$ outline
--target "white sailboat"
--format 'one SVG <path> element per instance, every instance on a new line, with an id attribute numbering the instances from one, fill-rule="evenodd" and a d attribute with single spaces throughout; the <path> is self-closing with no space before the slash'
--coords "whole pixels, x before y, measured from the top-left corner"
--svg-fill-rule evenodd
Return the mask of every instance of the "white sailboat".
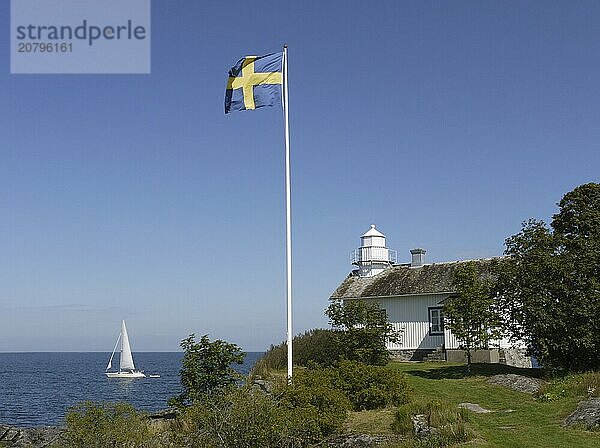
<path id="1" fill-rule="evenodd" d="M 142 372 L 135 369 L 132 353 L 124 319 L 121 325 L 121 331 L 117 340 L 106 369 L 106 376 L 109 378 L 144 378 L 146 375 Z M 112 367 L 112 361 L 118 345 L 121 340 L 119 372 L 108 372 Z"/>

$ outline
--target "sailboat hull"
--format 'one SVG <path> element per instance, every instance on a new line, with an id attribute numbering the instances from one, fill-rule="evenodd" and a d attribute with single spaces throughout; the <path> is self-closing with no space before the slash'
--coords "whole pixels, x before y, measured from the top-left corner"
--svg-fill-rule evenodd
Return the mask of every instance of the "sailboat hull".
<path id="1" fill-rule="evenodd" d="M 143 372 L 137 371 L 134 371 L 130 372 L 106 372 L 106 376 L 109 378 L 145 378 L 146 376 Z"/>

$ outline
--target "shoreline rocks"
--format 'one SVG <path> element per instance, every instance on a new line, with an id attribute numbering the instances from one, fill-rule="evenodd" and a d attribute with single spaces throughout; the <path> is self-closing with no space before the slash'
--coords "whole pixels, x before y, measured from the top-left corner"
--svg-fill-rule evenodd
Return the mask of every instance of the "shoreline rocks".
<path id="1" fill-rule="evenodd" d="M 49 446 L 59 438 L 63 430 L 58 427 L 46 427 L 24 428 L 0 424 L 0 442 L 11 448 L 45 448 Z"/>

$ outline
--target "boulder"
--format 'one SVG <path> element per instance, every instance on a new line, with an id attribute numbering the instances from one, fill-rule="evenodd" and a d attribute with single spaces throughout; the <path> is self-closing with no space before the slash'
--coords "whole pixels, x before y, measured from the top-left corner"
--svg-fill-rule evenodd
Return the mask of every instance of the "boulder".
<path id="1" fill-rule="evenodd" d="M 22 428 L 0 424 L 0 443 L 4 443 L 6 447 L 15 448 L 44 448 L 49 447 L 52 443 L 56 441 L 62 432 L 61 428 L 52 427 Z"/>
<path id="2" fill-rule="evenodd" d="M 490 377 L 487 381 L 487 383 L 507 387 L 517 391 L 532 394 L 538 391 L 540 387 L 544 384 L 544 381 L 539 379 L 515 374 L 501 374 Z"/>
<path id="3" fill-rule="evenodd" d="M 577 426 L 582 425 L 588 430 L 596 430 L 600 429 L 600 398 L 591 398 L 580 402 L 579 403 L 577 409 L 564 420 L 564 426 Z"/>

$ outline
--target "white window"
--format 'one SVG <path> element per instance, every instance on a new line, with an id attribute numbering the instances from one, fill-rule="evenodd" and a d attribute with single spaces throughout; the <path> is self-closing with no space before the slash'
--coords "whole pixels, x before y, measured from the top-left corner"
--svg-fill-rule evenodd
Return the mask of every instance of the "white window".
<path id="1" fill-rule="evenodd" d="M 436 335 L 443 334 L 444 331 L 443 326 L 443 315 L 442 308 L 429 308 L 429 313 L 430 335 Z"/>

